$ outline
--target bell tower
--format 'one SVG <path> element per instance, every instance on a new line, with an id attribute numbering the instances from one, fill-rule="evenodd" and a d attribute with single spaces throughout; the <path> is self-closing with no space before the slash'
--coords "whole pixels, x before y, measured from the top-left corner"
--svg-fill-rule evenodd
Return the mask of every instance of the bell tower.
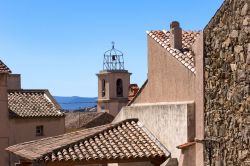
<path id="1" fill-rule="evenodd" d="M 100 112 L 107 112 L 114 116 L 118 114 L 122 107 L 127 105 L 128 101 L 128 93 L 130 82 L 130 77 L 131 73 L 129 73 L 126 69 L 125 71 L 123 53 L 115 48 L 114 46 L 114 42 L 112 42 L 112 49 L 107 51 L 104 53 L 103 68 L 97 75 L 98 79 L 98 98 L 97 111 Z"/>

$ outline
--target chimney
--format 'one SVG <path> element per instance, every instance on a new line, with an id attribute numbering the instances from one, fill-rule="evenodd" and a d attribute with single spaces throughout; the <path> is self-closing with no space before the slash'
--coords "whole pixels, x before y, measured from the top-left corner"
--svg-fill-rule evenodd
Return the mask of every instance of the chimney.
<path id="1" fill-rule="evenodd" d="M 179 22 L 175 21 L 173 21 L 170 25 L 170 44 L 172 48 L 179 49 L 179 50 L 182 49 L 182 28 L 181 30 Z"/>

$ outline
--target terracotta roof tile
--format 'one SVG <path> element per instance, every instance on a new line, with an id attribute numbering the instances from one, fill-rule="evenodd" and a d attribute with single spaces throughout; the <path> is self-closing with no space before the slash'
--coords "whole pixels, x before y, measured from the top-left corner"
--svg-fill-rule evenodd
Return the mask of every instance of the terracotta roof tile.
<path id="1" fill-rule="evenodd" d="M 151 133 L 136 119 L 131 119 L 119 123 L 106 125 L 70 133 L 54 137 L 47 138 L 33 141 L 12 146 L 6 149 L 9 151 L 19 156 L 29 160 L 36 161 L 50 162 L 69 161 L 79 161 L 100 160 L 107 159 L 105 160 L 128 159 L 153 158 L 169 157 L 169 152 L 161 145 L 157 139 L 153 137 Z"/>
<path id="2" fill-rule="evenodd" d="M 129 101 L 127 105 L 128 106 L 130 106 L 132 103 L 133 105 L 133 103 L 141 93 L 144 89 L 146 86 L 148 82 L 148 78 L 143 84 L 141 87 L 141 89 L 140 87 L 138 91 L 132 99 L 132 100 Z"/>
<path id="3" fill-rule="evenodd" d="M 194 55 L 191 49 L 191 48 L 195 41 L 197 37 L 201 33 L 197 32 L 189 32 L 183 31 L 182 34 L 182 41 L 183 47 L 181 50 L 175 49 L 170 46 L 170 33 L 169 31 L 161 30 L 163 31 L 156 30 L 158 31 L 151 31 L 147 32 L 150 37 L 152 38 L 164 48 L 174 57 L 186 67 L 194 73 L 196 73 L 195 68 L 195 66 Z"/>
<path id="4" fill-rule="evenodd" d="M 129 85 L 129 89 L 128 100 L 130 101 L 135 97 L 140 88 L 139 88 L 137 84 L 131 84 Z"/>
<path id="5" fill-rule="evenodd" d="M 69 130 L 83 128 L 89 128 L 98 126 L 107 124 L 112 122 L 114 118 L 112 115 L 105 112 L 68 112 L 67 114 L 66 112 L 65 123 L 66 129 Z"/>
<path id="6" fill-rule="evenodd" d="M 60 107 L 51 99 L 48 91 L 46 90 L 12 90 L 8 91 L 8 106 L 11 118 L 12 117 L 19 117 L 23 118 L 34 117 L 52 117 L 50 116 L 57 117 L 64 116 L 64 114 L 60 111 Z"/>
<path id="7" fill-rule="evenodd" d="M 0 59 L 0 73 L 11 73 L 11 71 Z"/>

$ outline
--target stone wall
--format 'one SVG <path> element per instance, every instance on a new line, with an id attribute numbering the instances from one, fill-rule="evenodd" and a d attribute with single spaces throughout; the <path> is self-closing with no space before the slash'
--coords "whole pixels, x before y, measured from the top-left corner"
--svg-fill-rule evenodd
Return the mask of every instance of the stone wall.
<path id="1" fill-rule="evenodd" d="M 204 32 L 205 80 L 205 149 L 205 165 L 243 166 L 250 165 L 250 95 L 250 38 L 250 0 L 225 0 L 222 6 L 215 15 L 206 27 Z"/>

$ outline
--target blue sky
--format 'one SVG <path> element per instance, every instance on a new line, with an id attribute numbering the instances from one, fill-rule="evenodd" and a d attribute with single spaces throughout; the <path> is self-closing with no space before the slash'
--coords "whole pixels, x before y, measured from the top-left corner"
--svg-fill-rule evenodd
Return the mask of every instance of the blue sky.
<path id="1" fill-rule="evenodd" d="M 115 47 L 124 53 L 125 63 L 126 69 L 133 73 L 132 78 L 132 83 L 137 83 L 141 86 L 147 76 L 147 41 L 146 30 L 156 30 L 169 29 L 169 23 L 174 20 L 178 20 L 184 30 L 202 30 L 223 2 L 223 0 L 187 0 L 172 1 L 164 0 L 20 0 L 0 0 L 0 58 L 12 69 L 13 73 L 17 73 L 22 74 L 22 88 L 37 89 L 49 89 L 53 95 L 62 96 L 77 96 L 92 97 L 97 96 L 97 79 L 95 74 L 102 69 L 103 53 L 107 50 L 111 48 L 111 42 L 115 40 Z"/>

